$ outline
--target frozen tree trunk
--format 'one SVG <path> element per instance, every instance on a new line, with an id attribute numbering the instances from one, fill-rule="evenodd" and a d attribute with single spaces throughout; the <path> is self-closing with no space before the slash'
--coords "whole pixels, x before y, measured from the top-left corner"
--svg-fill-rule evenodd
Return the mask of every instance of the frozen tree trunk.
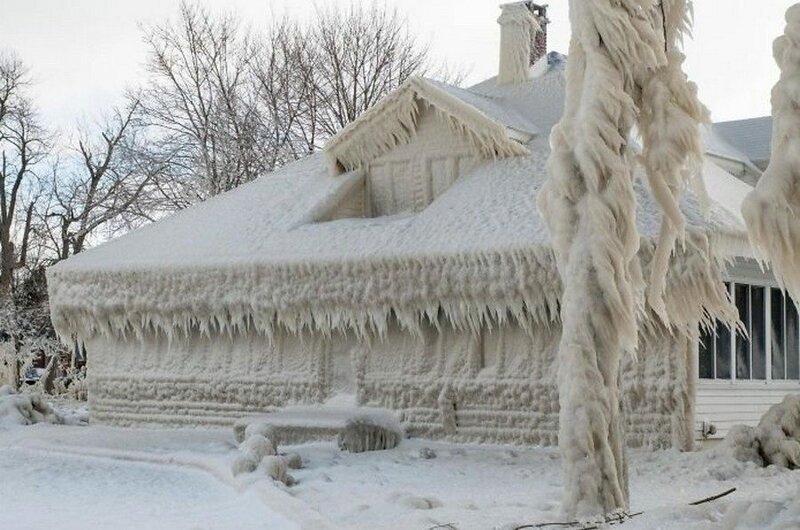
<path id="1" fill-rule="evenodd" d="M 752 245 L 756 250 L 771 261 L 773 270 L 778 279 L 796 300 L 800 300 L 800 4 L 794 4 L 786 13 L 787 24 L 784 35 L 775 40 L 773 47 L 774 57 L 781 70 L 781 76 L 772 93 L 773 129 L 771 161 L 755 188 L 744 201 L 742 210 Z"/>
<path id="2" fill-rule="evenodd" d="M 551 136 L 552 156 L 549 165 L 549 180 L 540 197 L 541 207 L 550 227 L 564 288 L 561 307 L 562 337 L 559 349 L 558 378 L 560 409 L 559 445 L 564 460 L 565 482 L 565 512 L 578 515 L 604 513 L 628 506 L 627 471 L 623 456 L 623 442 L 618 375 L 622 351 L 634 349 L 637 340 L 634 286 L 637 274 L 634 261 L 638 246 L 631 172 L 627 160 L 627 138 L 634 121 L 633 102 L 623 90 L 624 80 L 599 47 L 587 50 L 580 36 L 573 34 L 567 70 L 568 94 L 564 117 Z M 574 29 L 580 8 L 580 1 L 570 3 Z"/>
<path id="3" fill-rule="evenodd" d="M 643 157 L 654 195 L 666 213 L 653 273 L 656 284 L 651 308 L 668 320 L 665 308 L 658 303 L 675 239 L 683 234 L 684 222 L 677 201 L 688 174 L 685 166 L 700 150 L 697 118 L 705 114 L 680 68 L 682 57 L 674 53 L 676 40 L 686 26 L 687 0 L 570 0 L 570 18 L 573 30 L 567 69 L 567 93 L 564 116 L 551 135 L 552 154 L 548 164 L 548 180 L 539 197 L 539 205 L 549 229 L 564 290 L 561 302 L 562 336 L 558 354 L 560 415 L 559 440 L 565 475 L 564 512 L 569 516 L 588 516 L 628 508 L 628 473 L 624 457 L 623 420 L 620 405 L 620 363 L 623 353 L 636 351 L 638 335 L 638 315 L 643 309 L 644 284 L 637 254 L 639 248 L 631 153 L 629 147 L 630 132 L 638 120 L 644 143 Z"/>

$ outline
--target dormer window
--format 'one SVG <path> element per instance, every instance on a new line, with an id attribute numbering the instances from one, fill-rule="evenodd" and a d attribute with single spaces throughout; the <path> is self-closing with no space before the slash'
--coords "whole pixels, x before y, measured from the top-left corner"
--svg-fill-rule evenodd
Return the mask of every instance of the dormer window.
<path id="1" fill-rule="evenodd" d="M 332 175 L 353 178 L 352 171 L 362 171 L 361 185 L 356 185 L 345 194 L 338 205 L 325 216 L 326 220 L 348 217 L 376 217 L 421 211 L 446 190 L 458 178 L 486 160 L 528 154 L 526 145 L 538 132 L 534 125 L 504 110 L 491 98 L 440 83 L 414 77 L 364 114 L 329 141 L 324 149 Z"/>

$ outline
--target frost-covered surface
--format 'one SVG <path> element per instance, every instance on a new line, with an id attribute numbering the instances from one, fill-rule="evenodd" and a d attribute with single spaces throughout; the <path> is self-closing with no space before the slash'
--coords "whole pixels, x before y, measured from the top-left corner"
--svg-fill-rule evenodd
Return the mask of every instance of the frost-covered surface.
<path id="1" fill-rule="evenodd" d="M 773 119 L 772 152 L 770 163 L 754 190 L 746 199 L 742 210 L 753 247 L 770 261 L 776 277 L 786 288 L 796 300 L 800 297 L 800 133 L 798 129 L 800 122 L 800 3 L 787 9 L 785 34 L 774 41 L 773 47 L 774 57 L 781 70 L 781 77 L 772 92 Z"/>
<path id="2" fill-rule="evenodd" d="M 302 514 L 294 521 L 270 507 L 270 503 L 278 505 L 283 494 L 270 486 L 265 492 L 256 488 L 246 489 L 215 475 L 216 462 L 224 460 L 230 450 L 226 441 L 195 433 L 190 437 L 172 432 L 129 433 L 91 428 L 56 427 L 49 429 L 30 428 L 25 431 L 5 431 L 0 433 L 0 527 L 18 530 L 109 528 L 126 529 L 220 529 L 227 528 L 258 529 L 280 528 L 289 530 L 301 528 Z"/>
<path id="3" fill-rule="evenodd" d="M 506 127 L 533 135 L 538 128 L 523 116 L 507 112 L 491 100 L 441 83 L 413 76 L 395 91 L 368 110 L 329 140 L 325 147 L 325 154 L 331 174 L 337 176 L 343 169 L 350 170 L 365 166 L 374 158 L 399 145 L 406 143 L 414 136 L 422 102 L 430 104 L 456 135 L 464 135 L 478 152 L 489 158 L 522 155 L 527 153 L 525 147 L 513 140 Z"/>
<path id="4" fill-rule="evenodd" d="M 737 425 L 732 428 L 726 437 L 723 447 L 739 460 L 754 463 L 765 466 L 772 465 L 794 469 L 800 468 L 800 395 L 790 394 L 785 397 L 781 403 L 774 405 L 767 410 L 756 427 Z"/>
<path id="5" fill-rule="evenodd" d="M 356 454 L 339 451 L 334 442 L 302 445 L 286 448 L 300 455 L 304 467 L 290 471 L 298 482 L 287 489 L 263 474 L 253 473 L 233 477 L 229 465 L 238 453 L 231 432 L 156 430 L 41 425 L 0 432 L 0 473 L 15 480 L 0 480 L 0 527 L 23 530 L 100 528 L 137 529 L 231 528 L 254 529 L 426 529 L 437 524 L 451 523 L 460 530 L 512 529 L 515 525 L 560 521 L 561 495 L 560 457 L 555 449 L 484 446 L 408 440 L 393 450 Z M 782 529 L 797 528 L 800 523 L 800 471 L 764 468 L 707 450 L 696 453 L 631 451 L 631 509 L 646 512 L 621 527 L 631 530 Z M 737 486 L 738 491 L 725 499 L 693 508 L 686 504 Z"/>
<path id="6" fill-rule="evenodd" d="M 686 222 L 679 200 L 688 180 L 702 169 L 702 152 L 698 124 L 706 114 L 681 69 L 683 58 L 677 48 L 690 18 L 687 0 L 673 0 L 660 3 L 570 0 L 571 35 L 564 114 L 551 133 L 552 152 L 547 165 L 548 177 L 537 198 L 548 228 L 564 289 L 560 309 L 562 332 L 558 355 L 559 445 L 564 462 L 566 517 L 593 515 L 628 509 L 628 469 L 625 461 L 620 371 L 622 355 L 636 352 L 644 282 L 639 254 L 640 242 L 637 219 L 637 197 L 633 187 L 635 148 L 630 141 L 635 125 L 642 137 L 641 158 L 653 197 L 663 217 L 650 264 L 650 280 L 647 286 L 648 307 L 668 326 L 686 319 L 682 307 L 670 312 L 665 301 L 666 277 L 677 239 L 685 240 Z M 728 302 L 723 300 L 708 310 L 718 315 L 730 310 Z M 699 198 L 706 199 L 701 181 Z"/>
<path id="7" fill-rule="evenodd" d="M 365 407 L 317 406 L 289 406 L 270 414 L 244 417 L 234 423 L 236 438 L 245 442 L 253 435 L 262 434 L 272 442 L 280 445 L 325 440 L 337 440 L 341 448 L 354 452 L 361 452 L 374 445 L 381 449 L 395 446 L 403 436 L 403 430 L 397 414 L 391 410 Z"/>
<path id="8" fill-rule="evenodd" d="M 384 330 L 393 310 L 405 325 L 415 327 L 422 313 L 434 314 L 440 306 L 448 319 L 465 328 L 503 309 L 523 319 L 547 323 L 554 318 L 554 302 L 560 291 L 545 228 L 533 200 L 545 177 L 544 164 L 549 153 L 547 134 L 561 113 L 564 95 L 563 61 L 553 55 L 551 65 L 537 67 L 538 77 L 525 83 L 500 87 L 490 80 L 468 90 L 511 114 L 517 113 L 541 131 L 527 147 L 531 154 L 483 163 L 463 176 L 425 209 L 415 214 L 372 219 L 346 219 L 322 223 L 313 222 L 333 207 L 360 176 L 355 172 L 332 178 L 321 155 L 313 156 L 181 213 L 63 262 L 49 271 L 52 317 L 61 334 L 132 336 L 149 327 L 173 334 L 194 327 L 204 330 L 254 327 L 270 333 L 277 323 L 293 331 L 302 327 L 352 329 L 366 333 Z M 697 201 L 688 196 L 681 204 L 692 232 L 711 232 L 713 248 L 701 249 L 698 254 L 723 254 L 744 242 L 737 217 L 715 203 L 708 223 Z M 638 182 L 639 232 L 650 239 L 657 235 L 660 218 L 644 184 Z M 697 260 L 693 283 L 711 272 Z M 697 292 L 685 299 L 715 305 Z M 681 285 L 669 284 L 671 293 L 685 295 Z M 458 99 L 450 89 L 447 96 L 467 107 L 472 103 Z"/>
<path id="9" fill-rule="evenodd" d="M 12 393 L 9 387 L 0 387 L 0 428 L 16 425 L 30 425 L 41 423 L 61 424 L 65 422 L 64 418 L 51 407 L 44 396 L 36 394 L 20 394 Z"/>
<path id="10" fill-rule="evenodd" d="M 92 353 L 89 400 L 93 422 L 123 426 L 215 426 L 228 428 L 239 418 L 302 403 L 329 403 L 349 394 L 361 405 L 395 410 L 410 436 L 432 439 L 509 443 L 525 445 L 555 445 L 558 433 L 558 401 L 555 354 L 561 327 L 557 323 L 528 332 L 512 321 L 490 328 L 482 327 L 476 335 L 444 324 L 438 330 L 430 325 L 423 326 L 421 337 L 399 329 L 397 322 L 387 331 L 385 339 L 364 345 L 351 335 L 296 337 L 280 332 L 272 341 L 255 333 L 230 338 L 220 334 L 172 341 L 151 333 L 143 341 L 94 338 L 85 345 Z M 626 357 L 622 368 L 624 421 L 627 441 L 631 446 L 691 448 L 693 438 L 693 386 L 696 380 L 694 349 L 690 339 L 655 328 L 641 336 L 637 358 Z M 317 432 L 332 440 L 332 429 L 321 429 L 326 423 L 341 426 L 340 420 L 315 417 L 316 426 L 311 431 L 300 428 L 297 435 Z M 308 420 L 281 413 L 276 417 L 303 426 Z"/>
<path id="11" fill-rule="evenodd" d="M 535 33 L 542 30 L 529 5 L 519 2 L 501 4 L 502 12 L 498 20 L 501 27 L 499 72 L 497 78 L 498 84 L 504 85 L 522 82 L 530 79 L 530 71 L 531 51 Z"/>

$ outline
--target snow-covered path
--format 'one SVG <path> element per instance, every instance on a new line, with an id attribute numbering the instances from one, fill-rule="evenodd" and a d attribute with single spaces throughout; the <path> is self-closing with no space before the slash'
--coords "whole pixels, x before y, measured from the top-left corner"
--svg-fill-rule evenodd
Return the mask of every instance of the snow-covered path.
<path id="1" fill-rule="evenodd" d="M 0 529 L 85 529 L 89 528 L 140 529 L 189 529 L 210 528 L 265 529 L 290 529 L 297 526 L 261 503 L 254 492 L 238 492 L 223 484 L 207 473 L 190 468 L 60 454 L 50 454 L 19 448 L 0 450 Z"/>
<path id="2" fill-rule="evenodd" d="M 233 477 L 230 466 L 237 453 L 232 431 L 123 429 L 99 426 L 79 427 L 43 424 L 0 431 L 0 529 L 190 529 L 365 529 L 403 529 L 424 530 L 449 522 L 455 530 L 509 530 L 521 525 L 561 520 L 561 461 L 556 449 L 460 444 L 406 439 L 394 450 L 357 454 L 341 452 L 333 442 L 301 445 L 285 449 L 301 454 L 305 467 L 291 471 L 298 484 L 288 488 L 270 481 L 262 471 Z M 630 452 L 632 510 L 646 512 L 620 528 L 627 530 L 662 529 L 800 529 L 800 471 L 758 467 L 706 449 L 693 453 L 638 450 Z M 688 503 L 733 487 L 739 488 L 734 495 L 702 506 L 688 507 Z"/>

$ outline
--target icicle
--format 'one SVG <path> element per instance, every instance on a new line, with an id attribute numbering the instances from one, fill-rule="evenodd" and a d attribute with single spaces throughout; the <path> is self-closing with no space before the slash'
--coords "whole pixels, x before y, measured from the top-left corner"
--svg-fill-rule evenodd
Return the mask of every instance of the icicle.
<path id="1" fill-rule="evenodd" d="M 685 233 L 685 222 L 679 203 L 681 193 L 692 180 L 700 193 L 701 202 L 707 203 L 707 195 L 703 192 L 701 173 L 704 150 L 700 136 L 699 125 L 708 121 L 708 110 L 698 101 L 696 86 L 688 81 L 681 68 L 685 58 L 679 51 L 679 45 L 689 28 L 691 5 L 687 0 L 663 0 L 659 9 L 652 10 L 656 27 L 661 27 L 666 40 L 663 45 L 666 63 L 653 72 L 647 71 L 641 81 L 639 127 L 643 142 L 642 162 L 645 168 L 653 197 L 662 209 L 663 217 L 647 292 L 647 300 L 654 312 L 669 326 L 670 320 L 663 298 L 666 286 L 666 272 L 677 241 L 683 241 Z"/>

